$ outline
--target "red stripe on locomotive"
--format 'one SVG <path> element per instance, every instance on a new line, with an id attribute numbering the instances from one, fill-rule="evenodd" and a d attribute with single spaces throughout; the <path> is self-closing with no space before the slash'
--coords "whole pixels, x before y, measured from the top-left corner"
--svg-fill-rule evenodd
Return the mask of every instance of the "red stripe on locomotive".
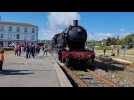
<path id="1" fill-rule="evenodd" d="M 78 58 L 81 59 L 87 59 L 91 57 L 91 56 L 95 56 L 95 53 L 94 52 L 86 51 L 74 51 L 70 52 L 66 51 L 62 51 L 62 60 L 63 62 L 66 58 L 71 57 L 71 58 L 78 59 Z"/>

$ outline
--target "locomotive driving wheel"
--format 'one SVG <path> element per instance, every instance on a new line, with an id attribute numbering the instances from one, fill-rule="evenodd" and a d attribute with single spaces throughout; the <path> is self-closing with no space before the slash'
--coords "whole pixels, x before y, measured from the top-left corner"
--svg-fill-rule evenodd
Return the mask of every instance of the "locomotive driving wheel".
<path id="1" fill-rule="evenodd" d="M 86 67 L 90 69 L 94 69 L 94 58 L 91 58 L 87 59 L 85 65 L 86 63 Z"/>
<path id="2" fill-rule="evenodd" d="M 66 59 L 66 63 L 65 63 L 67 67 L 71 67 L 72 65 L 72 61 L 70 57 L 67 57 Z"/>

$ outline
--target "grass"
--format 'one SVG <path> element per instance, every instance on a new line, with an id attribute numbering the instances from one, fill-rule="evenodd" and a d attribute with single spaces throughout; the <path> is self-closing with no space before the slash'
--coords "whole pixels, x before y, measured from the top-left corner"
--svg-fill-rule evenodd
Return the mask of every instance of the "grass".
<path id="1" fill-rule="evenodd" d="M 127 53 L 129 55 L 133 55 L 134 57 L 134 47 L 133 49 L 129 49 Z"/>
<path id="2" fill-rule="evenodd" d="M 127 50 L 127 53 L 125 57 L 124 56 L 124 51 L 122 50 L 120 51 L 120 55 L 118 56 L 114 56 L 114 57 L 126 60 L 131 61 L 133 64 L 134 62 L 134 58 L 133 60 L 134 54 L 134 48 L 132 49 Z M 94 50 L 96 51 L 96 55 L 103 55 L 103 50 Z M 107 56 L 111 56 L 111 50 L 106 50 L 106 54 Z M 116 49 L 115 51 L 115 55 L 117 55 Z"/>
<path id="3" fill-rule="evenodd" d="M 134 48 L 127 50 L 127 55 L 134 56 Z M 103 54 L 103 50 L 95 50 L 97 55 Z M 106 55 L 111 55 L 111 50 L 106 50 Z M 121 49 L 120 54 L 123 55 L 123 50 L 122 51 Z M 116 51 L 115 49 L 115 53 L 118 53 Z"/>
<path id="4" fill-rule="evenodd" d="M 103 55 L 103 53 L 104 55 L 103 50 L 95 50 L 96 54 L 99 55 Z M 111 50 L 106 50 L 106 55 L 111 55 Z"/>

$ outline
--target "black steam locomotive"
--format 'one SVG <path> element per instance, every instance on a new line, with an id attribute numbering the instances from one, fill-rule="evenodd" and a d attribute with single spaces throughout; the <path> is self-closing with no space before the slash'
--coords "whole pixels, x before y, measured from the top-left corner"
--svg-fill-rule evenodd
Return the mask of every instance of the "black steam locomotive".
<path id="1" fill-rule="evenodd" d="M 85 45 L 87 38 L 87 33 L 85 29 L 81 26 L 78 25 L 78 20 L 74 20 L 73 23 L 73 25 L 71 25 L 67 28 L 61 33 L 56 34 L 53 38 L 52 41 L 52 45 L 51 43 L 52 49 L 53 51 L 57 51 L 58 55 L 58 60 L 61 62 L 66 64 L 66 66 L 71 67 L 78 69 L 85 69 L 90 64 L 94 62 L 95 55 L 94 51 L 86 49 L 85 46 Z"/>

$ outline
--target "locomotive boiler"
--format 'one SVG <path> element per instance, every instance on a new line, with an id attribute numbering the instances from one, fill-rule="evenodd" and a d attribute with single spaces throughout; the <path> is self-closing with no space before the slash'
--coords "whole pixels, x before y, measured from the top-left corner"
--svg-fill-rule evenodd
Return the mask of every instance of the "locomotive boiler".
<path id="1" fill-rule="evenodd" d="M 77 69 L 86 69 L 89 64 L 93 63 L 95 58 L 95 52 L 91 50 L 85 48 L 85 44 L 87 39 L 87 33 L 86 29 L 85 29 L 81 26 L 78 24 L 78 20 L 74 20 L 73 23 L 73 25 L 71 25 L 65 29 L 62 33 L 59 33 L 54 36 L 52 40 L 52 45 L 51 45 L 53 50 L 56 51 L 57 51 L 58 55 L 58 60 L 63 63 L 65 63 L 67 67 L 71 67 Z"/>

